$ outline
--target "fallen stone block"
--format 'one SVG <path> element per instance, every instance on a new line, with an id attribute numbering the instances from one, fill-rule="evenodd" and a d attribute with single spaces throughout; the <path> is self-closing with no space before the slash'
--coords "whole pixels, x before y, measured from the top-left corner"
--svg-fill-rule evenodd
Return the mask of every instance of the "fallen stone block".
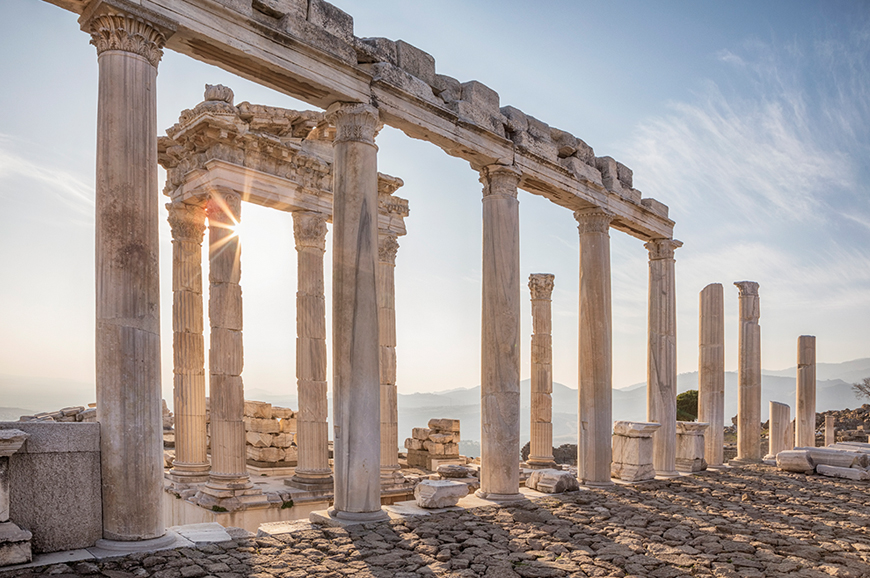
<path id="1" fill-rule="evenodd" d="M 611 477 L 617 479 L 627 482 L 638 482 L 651 480 L 655 479 L 656 474 L 652 463 L 638 464 L 630 464 L 618 462 L 612 462 L 611 467 Z"/>
<path id="2" fill-rule="evenodd" d="M 444 478 L 464 478 L 475 477 L 478 472 L 474 469 L 459 465 L 445 464 L 438 467 L 436 472 Z"/>
<path id="3" fill-rule="evenodd" d="M 827 448 L 817 448 L 799 447 L 794 450 L 804 450 L 808 452 L 814 464 L 818 465 L 822 464 L 831 466 L 848 468 L 851 467 L 857 467 L 864 468 L 868 467 L 868 456 L 866 453 L 841 449 Z"/>
<path id="4" fill-rule="evenodd" d="M 416 503 L 419 507 L 426 508 L 444 508 L 456 506 L 459 500 L 468 494 L 468 487 L 465 483 L 445 480 L 422 480 L 415 488 L 414 492 Z"/>
<path id="5" fill-rule="evenodd" d="M 836 478 L 846 479 L 854 481 L 865 481 L 870 480 L 870 472 L 864 469 L 860 468 L 842 467 L 832 466 L 824 464 L 816 465 L 816 472 L 821 475 Z"/>
<path id="6" fill-rule="evenodd" d="M 787 450 L 778 453 L 776 457 L 776 464 L 778 468 L 782 470 L 803 473 L 807 473 L 811 472 L 815 469 L 815 465 L 808 451 L 804 450 Z"/>
<path id="7" fill-rule="evenodd" d="M 579 489 L 579 485 L 578 481 L 571 473 L 560 470 L 550 469 L 534 470 L 526 483 L 526 487 L 545 493 L 551 494 L 572 491 Z"/>

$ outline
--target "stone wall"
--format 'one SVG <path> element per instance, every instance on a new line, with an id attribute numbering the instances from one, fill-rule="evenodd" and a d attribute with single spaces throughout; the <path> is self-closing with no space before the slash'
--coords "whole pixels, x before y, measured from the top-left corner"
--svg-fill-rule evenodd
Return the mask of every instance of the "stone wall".
<path id="1" fill-rule="evenodd" d="M 34 554 L 91 547 L 102 537 L 101 477 L 100 462 L 100 425 L 96 423 L 57 423 L 53 421 L 30 421 L 26 422 L 0 422 L 0 429 L 18 429 L 30 434 L 29 440 L 10 459 L 10 519 L 33 534 L 32 545 Z"/>

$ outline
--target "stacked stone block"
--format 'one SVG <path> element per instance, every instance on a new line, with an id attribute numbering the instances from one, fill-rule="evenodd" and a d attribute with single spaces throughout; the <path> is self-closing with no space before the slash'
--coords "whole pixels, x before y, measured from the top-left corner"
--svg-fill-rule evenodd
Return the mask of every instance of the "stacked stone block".
<path id="1" fill-rule="evenodd" d="M 244 418 L 246 460 L 248 465 L 261 468 L 278 467 L 292 467 L 296 465 L 298 457 L 297 444 L 297 414 L 292 409 L 275 406 L 265 402 L 244 400 Z M 206 420 L 210 434 L 210 400 L 206 398 L 207 407 Z"/>
<path id="2" fill-rule="evenodd" d="M 460 421 L 453 419 L 430 419 L 427 428 L 413 428 L 412 437 L 405 440 L 405 447 L 408 451 L 408 466 L 421 468 L 434 471 L 440 465 L 450 463 L 460 463 L 459 448 L 458 444 L 460 440 Z"/>
<path id="3" fill-rule="evenodd" d="M 27 416 L 20 416 L 18 422 L 43 421 L 49 421 L 66 423 L 77 422 L 97 422 L 97 416 L 96 403 L 90 403 L 86 406 L 70 406 L 55 411 L 41 412 Z M 174 416 L 172 412 L 168 407 L 165 400 L 163 400 L 163 430 L 172 430 L 174 423 Z"/>

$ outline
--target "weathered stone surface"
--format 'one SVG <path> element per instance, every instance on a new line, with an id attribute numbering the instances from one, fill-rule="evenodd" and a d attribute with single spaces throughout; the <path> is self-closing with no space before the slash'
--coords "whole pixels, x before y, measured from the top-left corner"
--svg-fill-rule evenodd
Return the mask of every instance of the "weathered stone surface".
<path id="1" fill-rule="evenodd" d="M 808 473 L 814 471 L 815 465 L 808 451 L 796 449 L 779 452 L 776 457 L 777 467 L 785 471 Z"/>
<path id="2" fill-rule="evenodd" d="M 694 472 L 703 471 L 708 467 L 705 459 L 704 434 L 710 424 L 705 423 L 676 421 L 676 455 L 675 462 L 677 471 Z"/>
<path id="3" fill-rule="evenodd" d="M 353 31 L 354 29 L 352 16 L 344 12 L 335 6 L 323 0 L 309 0 L 308 11 L 308 21 L 317 26 L 321 27 L 327 32 L 335 36 L 348 43 L 352 43 L 354 36 Z"/>
<path id="4" fill-rule="evenodd" d="M 397 63 L 399 67 L 430 85 L 435 84 L 435 59 L 431 55 L 412 45 L 401 40 L 395 42 L 397 57 Z"/>
<path id="5" fill-rule="evenodd" d="M 431 431 L 429 428 L 412 428 L 412 438 L 423 441 L 429 439 L 429 435 Z"/>
<path id="6" fill-rule="evenodd" d="M 278 420 L 258 418 L 246 417 L 244 419 L 245 430 L 249 432 L 264 433 L 279 433 L 281 429 L 280 424 Z"/>
<path id="7" fill-rule="evenodd" d="M 475 469 L 459 465 L 440 465 L 436 471 L 444 478 L 464 478 L 473 477 L 478 473 Z"/>
<path id="8" fill-rule="evenodd" d="M 429 420 L 428 424 L 428 428 L 437 432 L 451 432 L 460 433 L 460 420 L 456 419 L 433 419 L 435 418 Z"/>
<path id="9" fill-rule="evenodd" d="M 816 465 L 823 464 L 838 467 L 852 467 L 867 468 L 870 463 L 868 463 L 869 455 L 863 452 L 852 451 L 838 447 L 834 448 L 796 447 L 795 451 L 806 451 Z"/>
<path id="10" fill-rule="evenodd" d="M 269 419 L 273 419 L 271 404 L 265 402 L 245 400 L 244 403 L 244 416 L 254 418 Z"/>
<path id="11" fill-rule="evenodd" d="M 424 508 L 443 508 L 455 506 L 461 498 L 465 497 L 468 493 L 468 486 L 462 482 L 458 482 L 442 480 L 423 480 L 415 487 L 414 494 L 417 505 Z"/>
<path id="12" fill-rule="evenodd" d="M 31 546 L 31 540 L 32 536 L 31 532 L 24 530 L 12 522 L 0 523 L 0 567 L 31 562 L 32 557 Z"/>
<path id="13" fill-rule="evenodd" d="M 427 440 L 423 444 L 426 451 L 427 451 L 433 456 L 458 456 L 459 454 L 458 444 L 450 443 L 438 443 Z"/>
<path id="14" fill-rule="evenodd" d="M 579 485 L 575 476 L 569 472 L 560 470 L 550 469 L 543 469 L 534 471 L 526 482 L 526 487 L 545 493 L 551 494 L 567 492 L 579 489 Z"/>
<path id="15" fill-rule="evenodd" d="M 247 459 L 262 462 L 278 462 L 284 460 L 285 454 L 284 450 L 276 447 L 258 447 L 246 446 L 246 453 Z"/>
<path id="16" fill-rule="evenodd" d="M 406 438 L 404 445 L 405 449 L 421 451 L 424 450 L 424 441 L 419 439 L 411 438 Z"/>
<path id="17" fill-rule="evenodd" d="M 296 434 L 292 433 L 281 433 L 273 436 L 271 440 L 272 446 L 280 448 L 287 448 L 295 443 Z"/>
<path id="18" fill-rule="evenodd" d="M 870 472 L 861 468 L 832 466 L 824 464 L 820 464 L 816 466 L 816 471 L 818 474 L 830 477 L 845 479 L 856 481 L 863 481 L 870 480 Z"/>

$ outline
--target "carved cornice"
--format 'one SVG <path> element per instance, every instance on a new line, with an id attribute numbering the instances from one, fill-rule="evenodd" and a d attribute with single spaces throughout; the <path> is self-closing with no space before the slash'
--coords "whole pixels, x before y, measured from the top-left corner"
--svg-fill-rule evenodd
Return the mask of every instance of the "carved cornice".
<path id="1" fill-rule="evenodd" d="M 379 111 L 371 105 L 356 103 L 335 103 L 327 109 L 326 116 L 327 120 L 336 127 L 335 143 L 346 142 L 361 142 L 374 145 L 374 140 L 377 134 L 383 126 L 379 119 Z"/>
<path id="2" fill-rule="evenodd" d="M 409 215 L 408 200 L 403 198 L 387 194 L 378 194 L 378 208 L 380 214 L 395 215 L 402 217 L 406 217 Z"/>
<path id="3" fill-rule="evenodd" d="M 517 194 L 517 188 L 522 174 L 515 167 L 494 164 L 483 167 L 480 172 L 480 177 L 479 181 L 484 185 L 483 190 L 483 196 L 486 197 L 493 195 L 506 196 L 516 198 Z"/>
<path id="4" fill-rule="evenodd" d="M 530 276 L 528 285 L 531 293 L 531 298 L 534 300 L 550 300 L 554 285 L 554 280 L 555 276 L 552 274 L 531 274 Z"/>
<path id="5" fill-rule="evenodd" d="M 234 225 L 238 223 L 240 219 L 241 201 L 240 195 L 234 192 L 222 192 L 220 193 L 212 193 L 206 204 L 206 213 L 210 222 L 222 223 L 228 225 Z"/>
<path id="6" fill-rule="evenodd" d="M 140 19 L 122 15 L 103 15 L 95 18 L 90 22 L 91 43 L 96 47 L 98 55 L 110 50 L 116 50 L 134 53 L 144 57 L 152 66 L 157 67 L 162 56 L 162 49 L 165 43 L 165 38 L 163 34 L 151 25 Z"/>
<path id="7" fill-rule="evenodd" d="M 379 235 L 379 244 L 378 248 L 379 262 L 395 265 L 395 261 L 399 245 L 396 234 L 381 232 Z"/>
<path id="8" fill-rule="evenodd" d="M 592 208 L 578 210 L 574 212 L 574 217 L 578 224 L 578 230 L 580 234 L 595 233 L 609 234 L 609 228 L 613 218 L 612 214 L 600 208 Z"/>
<path id="9" fill-rule="evenodd" d="M 165 204 L 169 214 L 168 219 L 171 229 L 172 239 L 178 241 L 194 241 L 201 244 L 206 227 L 205 223 L 206 213 L 204 206 L 177 202 Z"/>
<path id="10" fill-rule="evenodd" d="M 671 239 L 654 239 L 644 244 L 644 246 L 649 252 L 649 259 L 653 260 L 674 259 L 674 251 L 683 245 L 683 243 L 677 240 Z"/>
<path id="11" fill-rule="evenodd" d="M 327 232 L 327 216 L 320 213 L 308 211 L 296 211 L 292 213 L 293 215 L 293 224 L 294 236 L 297 250 L 309 247 L 325 251 L 325 240 Z"/>

